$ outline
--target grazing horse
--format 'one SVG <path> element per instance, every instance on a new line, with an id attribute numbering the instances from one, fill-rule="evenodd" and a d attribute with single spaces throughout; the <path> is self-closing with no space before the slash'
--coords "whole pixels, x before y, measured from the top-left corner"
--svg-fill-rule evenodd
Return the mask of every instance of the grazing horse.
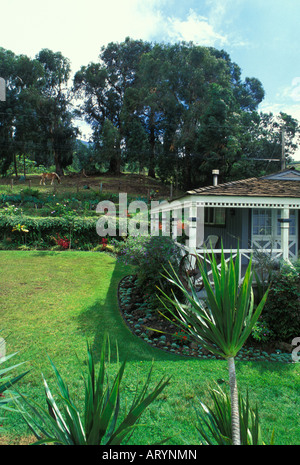
<path id="1" fill-rule="evenodd" d="M 55 178 L 57 179 L 58 183 L 61 183 L 61 180 L 57 173 L 53 172 L 51 173 L 42 173 L 41 175 L 40 186 L 41 184 L 45 185 L 45 181 L 46 179 L 50 179 L 51 181 L 51 186 L 54 182 Z"/>

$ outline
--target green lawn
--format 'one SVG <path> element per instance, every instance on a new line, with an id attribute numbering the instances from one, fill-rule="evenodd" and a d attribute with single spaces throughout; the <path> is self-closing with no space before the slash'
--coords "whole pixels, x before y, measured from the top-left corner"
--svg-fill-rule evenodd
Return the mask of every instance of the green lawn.
<path id="1" fill-rule="evenodd" d="M 109 332 L 112 348 L 112 371 L 116 368 L 116 356 L 115 343 L 118 342 L 120 358 L 128 360 L 123 384 L 122 399 L 130 401 L 139 380 L 144 380 L 154 359 L 153 384 L 165 375 L 173 375 L 171 384 L 148 410 L 143 419 L 147 426 L 139 428 L 130 443 L 139 444 L 151 444 L 166 436 L 175 436 L 169 444 L 197 444 L 197 434 L 193 424 L 195 416 L 193 407 L 198 404 L 198 398 L 205 401 L 209 400 L 207 384 L 220 380 L 228 380 L 226 361 L 210 360 L 198 360 L 175 356 L 151 347 L 130 333 L 118 311 L 117 289 L 120 279 L 131 270 L 118 262 L 111 256 L 101 253 L 77 252 L 42 252 L 0 251 L 0 326 L 8 336 L 7 353 L 19 352 L 13 362 L 27 361 L 26 366 L 31 372 L 17 385 L 20 391 L 44 403 L 44 396 L 41 378 L 42 371 L 52 388 L 54 378 L 46 354 L 52 359 L 68 384 L 79 404 L 84 400 L 80 375 L 86 352 L 86 339 L 91 342 L 97 361 L 104 333 Z M 267 443 L 274 427 L 276 444 L 300 444 L 299 417 L 299 385 L 300 363 L 289 364 L 258 362 L 237 362 L 237 374 L 239 387 L 242 393 L 248 387 L 251 400 L 258 402 L 264 439 Z M 4 426 L 1 443 L 15 443 L 30 434 L 18 415 L 10 413 L 3 422 Z"/>

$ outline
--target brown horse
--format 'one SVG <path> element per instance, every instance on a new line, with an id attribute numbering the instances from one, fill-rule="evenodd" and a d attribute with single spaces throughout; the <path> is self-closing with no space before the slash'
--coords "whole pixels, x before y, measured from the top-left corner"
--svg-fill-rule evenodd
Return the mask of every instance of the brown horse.
<path id="1" fill-rule="evenodd" d="M 61 183 L 61 180 L 57 173 L 53 172 L 51 173 L 42 173 L 41 175 L 40 186 L 41 184 L 45 185 L 46 178 L 51 180 L 51 185 L 53 184 L 55 179 L 57 179 L 57 182 L 60 183 Z"/>

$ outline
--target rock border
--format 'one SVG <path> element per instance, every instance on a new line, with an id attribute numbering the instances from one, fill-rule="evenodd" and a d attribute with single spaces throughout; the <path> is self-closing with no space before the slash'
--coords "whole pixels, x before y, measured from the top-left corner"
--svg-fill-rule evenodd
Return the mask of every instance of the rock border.
<path id="1" fill-rule="evenodd" d="M 192 358 L 209 360 L 210 359 L 216 359 L 223 360 L 223 358 L 212 354 L 195 342 L 191 342 L 188 344 L 179 344 L 171 341 L 170 337 L 164 334 L 160 335 L 157 332 L 157 337 L 152 337 L 156 335 L 145 326 L 147 319 L 151 315 L 146 313 L 145 317 L 135 321 L 127 308 L 132 306 L 130 296 L 133 288 L 127 285 L 134 280 L 134 275 L 127 275 L 121 279 L 118 285 L 118 304 L 120 313 L 123 320 L 133 335 L 137 336 L 152 347 L 162 350 L 171 354 Z M 264 362 L 293 363 L 292 354 L 279 349 L 277 349 L 273 354 L 260 349 L 252 347 L 243 347 L 235 357 L 236 361 L 257 361 Z M 126 282 L 126 288 L 123 286 Z M 126 299 L 122 298 L 126 295 Z"/>

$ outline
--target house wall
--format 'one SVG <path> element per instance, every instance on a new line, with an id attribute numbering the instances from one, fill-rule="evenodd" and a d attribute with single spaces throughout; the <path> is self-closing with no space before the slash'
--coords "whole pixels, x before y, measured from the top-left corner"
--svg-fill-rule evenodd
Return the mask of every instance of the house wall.
<path id="1" fill-rule="evenodd" d="M 250 244 L 251 231 L 250 214 L 250 210 L 243 208 L 225 208 L 225 226 L 213 225 L 204 224 L 204 238 L 206 239 L 208 235 L 217 235 L 222 240 L 224 249 L 235 249 L 239 246 L 240 249 L 247 249 Z M 221 248 L 221 242 L 220 240 L 217 246 Z"/>
<path id="2" fill-rule="evenodd" d="M 216 235 L 222 240 L 224 249 L 235 249 L 239 246 L 240 249 L 251 249 L 253 246 L 253 241 L 260 242 L 263 248 L 265 245 L 263 241 L 270 241 L 270 236 L 252 236 L 252 208 L 229 208 L 229 207 L 225 209 L 225 225 L 220 225 L 204 224 L 204 240 L 206 240 L 209 235 Z M 297 220 L 298 226 L 296 236 L 290 236 L 290 249 L 291 257 L 294 258 L 300 255 L 297 253 L 300 245 L 299 235 L 300 227 L 300 214 L 297 214 Z M 278 247 L 280 248 L 281 235 L 278 235 L 277 226 L 277 216 L 273 226 L 273 233 L 272 237 L 279 241 Z M 197 234 L 197 247 L 200 247 L 201 243 L 200 236 L 202 237 L 202 231 L 201 234 Z M 200 207 L 198 207 L 197 214 L 198 219 L 204 215 L 200 216 Z M 219 241 L 216 248 L 221 248 L 221 240 Z"/>

